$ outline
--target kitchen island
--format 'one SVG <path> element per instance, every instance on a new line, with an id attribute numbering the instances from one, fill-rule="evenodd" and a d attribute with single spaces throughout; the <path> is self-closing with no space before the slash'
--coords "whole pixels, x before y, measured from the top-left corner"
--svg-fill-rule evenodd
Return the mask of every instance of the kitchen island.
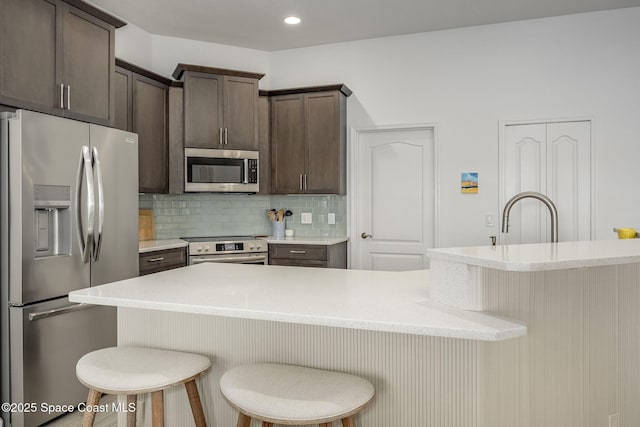
<path id="1" fill-rule="evenodd" d="M 71 301 L 119 306 L 119 343 L 187 350 L 210 356 L 214 366 L 199 383 L 209 425 L 234 425 L 235 414 L 218 392 L 218 379 L 227 369 L 238 364 L 267 361 L 296 364 L 353 373 L 369 379 L 376 386 L 377 400 L 359 416 L 359 424 L 372 427 L 395 426 L 471 427 L 520 426 L 606 426 L 610 415 L 620 415 L 620 426 L 638 426 L 637 409 L 630 403 L 639 397 L 637 373 L 628 370 L 640 357 L 636 324 L 639 294 L 640 243 L 624 247 L 624 254 L 602 266 L 567 266 L 551 272 L 505 271 L 502 264 L 481 267 L 449 253 L 431 252 L 433 271 L 381 272 L 284 267 L 212 264 L 193 266 L 70 293 Z M 469 298 L 458 290 L 457 294 L 482 306 L 462 308 L 449 303 L 455 294 L 445 295 L 446 305 L 430 297 L 430 286 L 442 290 L 440 280 L 448 280 L 445 270 L 454 272 L 463 291 L 470 288 L 468 277 L 482 278 L 480 297 Z M 180 389 L 167 393 L 167 425 L 184 425 L 190 418 L 187 401 Z M 565 274 L 566 278 L 538 286 L 534 275 Z M 613 269 L 618 282 L 612 283 L 608 274 L 598 269 Z M 469 265 L 483 269 L 464 276 Z M 513 253 L 515 246 L 495 249 Z M 531 249 L 543 252 L 554 244 Z"/>

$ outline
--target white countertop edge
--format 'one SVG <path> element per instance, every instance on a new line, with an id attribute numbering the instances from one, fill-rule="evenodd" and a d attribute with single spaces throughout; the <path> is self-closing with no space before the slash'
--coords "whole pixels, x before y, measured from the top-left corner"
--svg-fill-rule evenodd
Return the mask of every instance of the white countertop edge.
<path id="1" fill-rule="evenodd" d="M 523 272 L 533 272 L 572 269 L 588 267 L 596 267 L 625 264 L 640 262 L 640 257 L 636 256 L 603 258 L 587 260 L 582 259 L 541 262 L 528 262 L 506 261 L 483 259 L 470 256 L 464 256 L 452 254 L 444 254 L 440 253 L 437 255 L 428 251 L 428 256 L 433 259 L 439 259 L 447 261 L 453 261 L 476 266 L 506 271 Z"/>
<path id="2" fill-rule="evenodd" d="M 332 245 L 348 241 L 350 239 L 344 236 L 340 237 L 307 237 L 303 236 L 281 237 L 268 236 L 260 238 L 266 241 L 270 244 L 295 244 L 318 245 Z"/>
<path id="3" fill-rule="evenodd" d="M 613 240 L 535 244 L 486 247 L 436 248 L 427 250 L 427 256 L 432 259 L 436 259 L 507 271 L 524 272 L 532 272 L 607 266 L 636 263 L 640 262 L 640 243 L 631 243 L 634 239 L 625 240 Z M 516 252 L 522 250 L 534 250 L 540 248 L 540 255 L 524 255 Z M 557 245 L 556 250 L 561 253 L 554 258 L 545 253 L 545 251 L 553 250 L 553 245 Z M 510 255 L 518 259 L 504 259 Z M 579 248 L 574 252 L 570 251 L 572 247 Z M 465 253 L 477 250 L 478 254 Z M 503 255 L 501 251 L 506 251 L 507 255 Z"/>
<path id="4" fill-rule="evenodd" d="M 180 239 L 168 239 L 164 240 L 157 240 L 139 241 L 139 253 L 145 253 L 163 250 L 179 248 L 188 246 L 188 242 Z"/>
<path id="5" fill-rule="evenodd" d="M 411 324 L 394 324 L 386 322 L 380 322 L 307 315 L 245 310 L 162 302 L 139 301 L 126 299 L 98 297 L 87 295 L 78 295 L 71 292 L 68 297 L 71 302 L 76 302 L 129 308 L 158 310 L 185 313 L 270 321 L 363 330 L 452 338 L 486 341 L 499 341 L 526 336 L 527 332 L 527 326 L 509 320 L 486 313 L 476 312 L 480 316 L 511 323 L 512 327 L 500 329 L 486 327 L 481 329 L 446 327 L 434 327 Z M 447 311 L 456 309 L 446 307 Z"/>

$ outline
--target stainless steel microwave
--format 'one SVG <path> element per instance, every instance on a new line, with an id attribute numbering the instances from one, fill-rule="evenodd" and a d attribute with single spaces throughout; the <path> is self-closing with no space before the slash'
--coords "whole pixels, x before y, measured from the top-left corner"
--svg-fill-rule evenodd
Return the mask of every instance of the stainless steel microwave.
<path id="1" fill-rule="evenodd" d="M 185 192 L 224 192 L 255 193 L 259 191 L 258 174 L 259 151 L 210 149 L 185 148 Z"/>

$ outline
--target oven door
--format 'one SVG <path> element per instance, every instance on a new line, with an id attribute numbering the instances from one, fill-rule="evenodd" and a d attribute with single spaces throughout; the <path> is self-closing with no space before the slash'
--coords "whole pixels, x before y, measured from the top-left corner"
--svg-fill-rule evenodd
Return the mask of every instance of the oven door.
<path id="1" fill-rule="evenodd" d="M 266 265 L 268 262 L 268 257 L 267 253 L 250 253 L 246 254 L 213 255 L 207 256 L 189 256 L 189 265 L 193 265 L 208 262 L 236 263 L 239 264 L 253 264 Z"/>

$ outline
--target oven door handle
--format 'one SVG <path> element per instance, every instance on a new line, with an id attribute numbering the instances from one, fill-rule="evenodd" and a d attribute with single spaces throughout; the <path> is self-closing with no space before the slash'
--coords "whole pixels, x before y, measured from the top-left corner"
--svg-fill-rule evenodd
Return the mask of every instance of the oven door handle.
<path id="1" fill-rule="evenodd" d="M 246 256 L 242 257 L 232 256 L 223 256 L 212 258 L 191 258 L 190 262 L 192 265 L 209 262 L 239 263 L 250 262 L 256 262 L 260 261 L 264 262 L 267 258 L 267 255 L 261 255 L 259 256 Z"/>

